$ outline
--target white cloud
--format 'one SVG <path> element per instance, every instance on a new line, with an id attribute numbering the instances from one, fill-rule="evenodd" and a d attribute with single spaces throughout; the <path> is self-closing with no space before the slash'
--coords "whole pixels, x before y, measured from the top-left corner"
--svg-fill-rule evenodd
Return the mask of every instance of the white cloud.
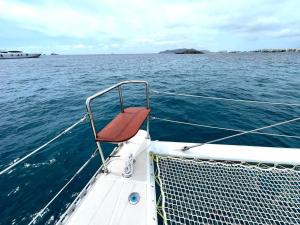
<path id="1" fill-rule="evenodd" d="M 71 7 L 59 4 L 45 4 L 36 6 L 28 4 L 10 1 L 0 1 L 0 17 L 3 19 L 16 22 L 20 27 L 40 32 L 52 36 L 59 36 L 76 37 L 80 38 L 87 37 L 103 32 L 113 32 L 115 27 L 114 23 L 110 17 L 105 17 L 90 15 L 87 13 L 82 12 Z"/>
<path id="2" fill-rule="evenodd" d="M 277 1 L 273 0 L 255 0 L 251 1 L 235 0 L 217 0 L 195 1 L 173 0 L 114 0 L 104 1 L 92 0 L 80 3 L 76 1 L 66 4 L 59 0 L 45 1 L 34 4 L 18 0 L 0 0 L 0 19 L 14 23 L 22 28 L 38 32 L 51 37 L 66 38 L 73 38 L 77 40 L 92 40 L 104 46 L 119 47 L 139 47 L 139 45 L 159 46 L 198 45 L 203 45 L 207 44 L 213 47 L 214 40 L 219 42 L 221 36 L 230 36 L 248 40 L 254 37 L 259 38 L 277 38 L 297 36 L 300 32 L 298 25 L 300 21 L 300 17 L 297 12 L 300 5 L 298 0 Z"/>

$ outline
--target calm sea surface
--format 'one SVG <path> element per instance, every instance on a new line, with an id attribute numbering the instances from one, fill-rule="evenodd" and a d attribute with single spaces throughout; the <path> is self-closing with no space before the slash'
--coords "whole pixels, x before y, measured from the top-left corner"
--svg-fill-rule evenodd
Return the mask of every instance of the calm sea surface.
<path id="1" fill-rule="evenodd" d="M 14 159 L 23 156 L 43 144 L 82 117 L 85 113 L 85 99 L 90 95 L 120 81 L 134 79 L 149 80 L 151 90 L 155 90 L 230 98 L 249 99 L 265 101 L 292 103 L 300 104 L 300 53 L 294 53 L 240 53 L 236 54 L 172 55 L 147 54 L 143 55 L 92 55 L 70 56 L 43 56 L 37 59 L 0 60 L 0 165 L 2 169 Z M 31 219 L 56 193 L 91 155 L 95 148 L 89 124 L 85 122 L 37 154 L 4 175 L 0 176 L 0 224 L 27 224 Z M 194 123 L 238 129 L 252 129 L 300 116 L 300 107 L 243 103 L 182 97 L 157 94 L 151 94 L 152 116 Z M 234 134 L 233 132 L 187 126 L 153 120 L 149 123 L 152 140 L 161 140 L 195 142 L 203 142 Z M 98 155 L 50 207 L 39 224 L 53 224 L 78 193 L 100 165 Z M 234 144 L 298 148 L 300 147 L 300 139 L 268 136 L 252 134 L 222 142 L 226 144 Z M 111 92 L 95 102 L 94 107 L 98 127 L 104 124 L 119 111 L 117 92 Z M 135 86 L 124 89 L 125 105 L 145 104 L 142 87 Z M 280 126 L 265 131 L 279 134 L 300 135 L 300 122 Z M 104 145 L 106 156 L 112 150 L 111 145 Z"/>

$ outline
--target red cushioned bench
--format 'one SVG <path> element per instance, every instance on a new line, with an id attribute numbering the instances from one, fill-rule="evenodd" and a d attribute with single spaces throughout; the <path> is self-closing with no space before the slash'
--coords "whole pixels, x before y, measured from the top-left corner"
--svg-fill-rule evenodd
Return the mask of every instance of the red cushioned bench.
<path id="1" fill-rule="evenodd" d="M 96 137 L 96 141 L 105 142 L 110 142 L 114 143 L 123 142 L 128 140 L 134 136 L 139 130 L 145 120 L 146 120 L 151 110 L 144 107 L 129 107 L 124 109 L 124 112 L 119 113 L 112 121 L 105 126 L 102 130 L 97 133 Z"/>

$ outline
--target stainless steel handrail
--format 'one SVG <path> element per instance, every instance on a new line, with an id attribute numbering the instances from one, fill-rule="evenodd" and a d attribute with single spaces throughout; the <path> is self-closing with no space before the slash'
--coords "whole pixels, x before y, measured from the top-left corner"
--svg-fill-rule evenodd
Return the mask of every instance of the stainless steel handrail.
<path id="1" fill-rule="evenodd" d="M 149 85 L 147 81 L 137 80 L 128 80 L 130 81 L 125 81 L 118 83 L 95 94 L 91 96 L 86 99 L 86 106 L 90 120 L 91 126 L 98 150 L 100 154 L 101 160 L 103 164 L 103 171 L 108 172 L 105 164 L 105 160 L 101 146 L 99 141 L 96 140 L 97 138 L 97 133 L 94 118 L 91 107 L 91 102 L 98 97 L 99 97 L 108 92 L 117 88 L 118 88 L 121 111 L 122 112 L 124 112 L 124 103 L 122 87 L 124 85 L 132 83 L 140 83 L 145 84 L 145 90 L 147 106 L 148 110 L 150 108 L 149 91 Z M 149 115 L 147 118 L 147 135 L 149 139 Z"/>

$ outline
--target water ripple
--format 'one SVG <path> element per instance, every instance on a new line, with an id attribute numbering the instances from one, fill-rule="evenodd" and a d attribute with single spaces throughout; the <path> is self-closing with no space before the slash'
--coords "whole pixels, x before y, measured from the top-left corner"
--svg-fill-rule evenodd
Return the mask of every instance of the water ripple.
<path id="1" fill-rule="evenodd" d="M 150 54 L 146 55 L 97 55 L 75 56 L 43 56 L 38 59 L 16 60 L 0 60 L 0 106 L 1 110 L 0 127 L 0 167 L 2 168 L 14 159 L 23 156 L 53 137 L 59 132 L 85 114 L 85 101 L 86 97 L 119 81 L 134 79 L 143 79 L 150 82 L 150 88 L 164 91 L 215 96 L 228 98 L 251 99 L 263 101 L 288 102 L 300 103 L 300 54 L 291 53 L 273 54 L 262 54 L 242 53 L 240 54 L 171 55 Z M 0 224 L 27 224 L 35 213 L 43 207 L 85 161 L 95 148 L 88 123 L 84 123 L 73 131 L 3 177 L 0 177 L 1 188 L 0 199 Z M 261 105 L 204 100 L 153 94 L 151 98 L 152 115 L 175 120 L 197 123 L 208 124 L 237 129 L 252 129 L 299 116 L 300 112 L 298 107 Z M 151 120 L 151 135 L 153 139 L 197 142 L 206 141 L 232 134 L 228 132 L 177 125 Z M 99 166 L 99 160 L 96 156 L 94 161 L 53 206 L 49 210 L 41 224 L 53 224 Z M 286 147 L 300 147 L 300 140 L 250 134 L 249 135 L 230 140 L 225 144 L 235 144 Z M 116 91 L 95 104 L 98 126 L 101 126 L 119 110 Z M 294 135 L 300 135 L 300 124 L 296 123 L 266 130 L 266 132 Z M 134 103 L 145 104 L 137 95 L 145 93 L 130 87 L 125 94 L 125 105 Z M 110 149 L 105 146 L 105 153 L 109 153 Z"/>

